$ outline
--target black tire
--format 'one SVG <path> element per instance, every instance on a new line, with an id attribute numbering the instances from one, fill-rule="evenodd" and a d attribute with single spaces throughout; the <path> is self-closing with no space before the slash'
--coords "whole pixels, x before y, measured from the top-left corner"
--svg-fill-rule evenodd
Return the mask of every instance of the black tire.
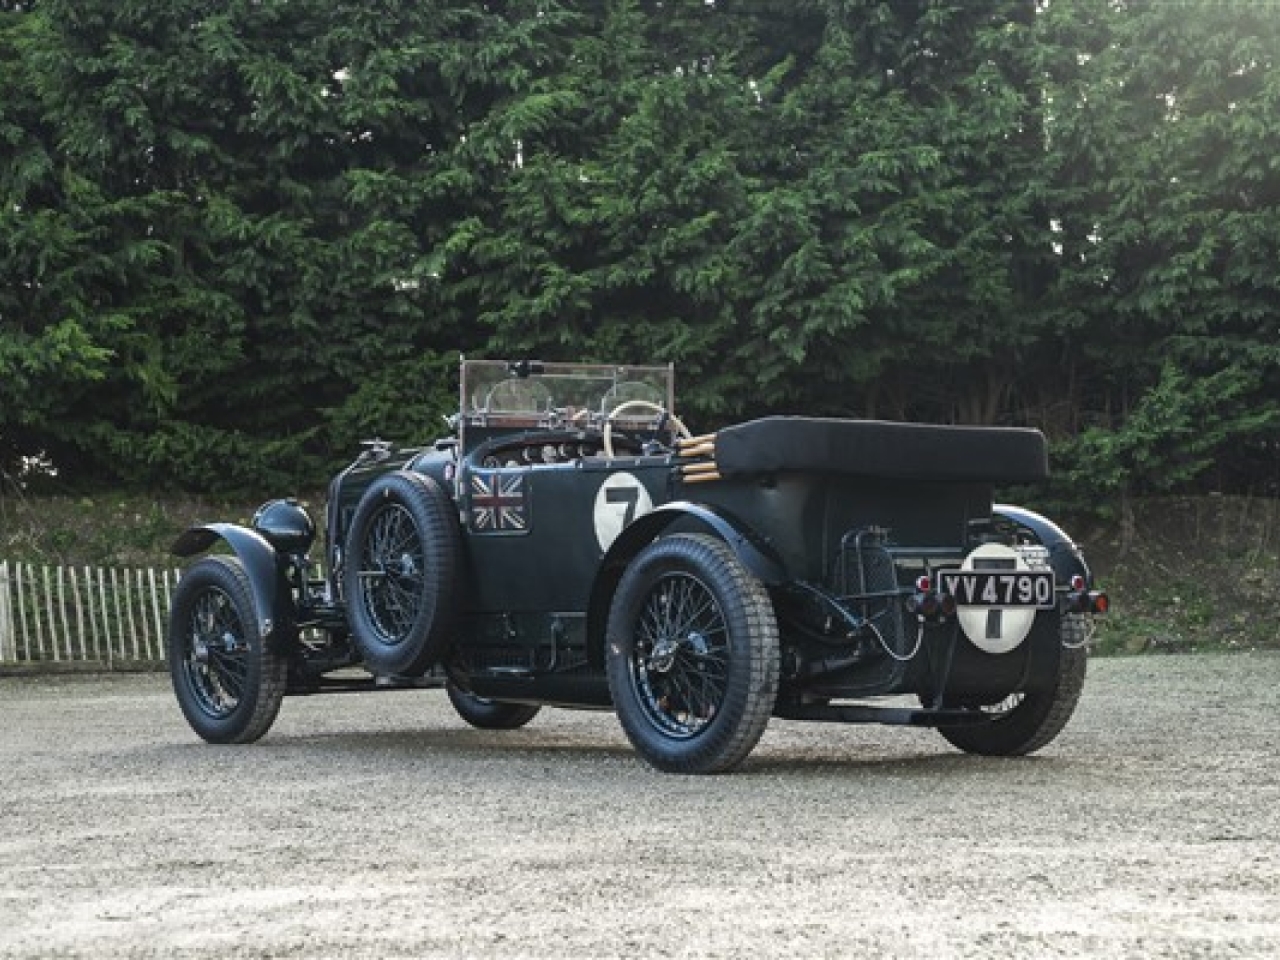
<path id="1" fill-rule="evenodd" d="M 523 727 L 536 717 L 541 708 L 537 705 L 488 700 L 457 687 L 452 681 L 445 685 L 448 697 L 460 717 L 473 727 L 490 730 L 509 730 Z"/>
<path id="2" fill-rule="evenodd" d="M 644 549 L 624 572 L 610 611 L 606 643 L 606 666 L 611 693 L 620 723 L 638 753 L 659 770 L 681 773 L 714 773 L 728 771 L 746 757 L 761 737 L 775 704 L 779 679 L 779 638 L 773 606 L 763 585 L 746 571 L 726 544 L 712 536 L 682 533 L 655 541 Z"/>
<path id="3" fill-rule="evenodd" d="M 260 634 L 249 578 L 239 558 L 213 555 L 195 562 L 180 578 L 172 602 L 167 639 L 170 674 L 177 700 L 191 728 L 210 743 L 250 743 L 260 738 L 273 726 L 286 689 L 288 658 L 273 651 Z"/>
<path id="4" fill-rule="evenodd" d="M 1077 640 L 1077 618 L 1063 618 L 1059 631 L 1073 646 L 1060 646 L 1057 678 L 1052 688 L 1015 695 L 1002 703 L 982 708 L 990 717 L 989 722 L 938 728 L 942 736 L 953 745 L 968 753 L 990 756 L 1019 756 L 1032 753 L 1044 747 L 1061 733 L 1072 715 L 1081 695 L 1087 668 L 1087 651 L 1083 643 Z"/>
<path id="5" fill-rule="evenodd" d="M 343 584 L 352 636 L 368 668 L 377 675 L 420 676 L 444 655 L 455 628 L 455 598 L 458 581 L 460 538 L 456 514 L 451 500 L 434 479 L 406 471 L 396 471 L 374 481 L 358 503 L 346 540 Z"/>

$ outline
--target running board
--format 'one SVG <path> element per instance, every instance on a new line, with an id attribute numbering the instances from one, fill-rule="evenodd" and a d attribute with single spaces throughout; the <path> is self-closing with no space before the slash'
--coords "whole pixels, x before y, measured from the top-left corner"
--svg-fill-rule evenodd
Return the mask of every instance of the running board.
<path id="1" fill-rule="evenodd" d="M 990 718 L 979 711 L 958 709 L 930 709 L 918 707 L 882 707 L 859 704 L 834 705 L 828 704 L 778 704 L 772 715 L 781 719 L 851 724 L 860 723 L 924 727 L 975 725 L 986 723 Z"/>
<path id="2" fill-rule="evenodd" d="M 381 676 L 319 677 L 309 680 L 291 681 L 285 692 L 287 696 L 306 696 L 319 694 L 377 692 L 407 690 L 439 689 L 445 687 L 446 679 L 443 675 L 429 674 L 421 677 Z"/>

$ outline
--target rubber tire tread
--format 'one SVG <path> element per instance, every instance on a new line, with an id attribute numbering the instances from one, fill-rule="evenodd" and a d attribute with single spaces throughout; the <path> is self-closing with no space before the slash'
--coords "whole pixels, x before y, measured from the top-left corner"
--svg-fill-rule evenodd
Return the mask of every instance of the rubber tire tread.
<path id="1" fill-rule="evenodd" d="M 461 540 L 455 506 L 436 480 L 421 474 L 402 470 L 386 474 L 373 482 L 359 501 L 346 537 L 343 585 L 352 637 L 368 669 L 377 674 L 410 677 L 419 677 L 443 657 L 456 631 L 456 601 L 461 563 Z M 394 643 L 384 643 L 363 601 L 359 577 L 363 543 L 378 512 L 392 502 L 404 508 L 410 516 L 424 553 L 425 578 L 417 614 L 405 637 Z"/>
<path id="2" fill-rule="evenodd" d="M 607 627 L 605 667 L 617 716 L 628 738 L 641 757 L 661 771 L 688 774 L 710 774 L 730 771 L 750 753 L 764 732 L 776 702 L 780 670 L 780 644 L 776 616 L 765 586 L 748 572 L 725 542 L 712 535 L 684 533 L 658 539 L 643 549 L 625 571 L 614 596 Z M 728 688 L 722 709 L 705 731 L 688 740 L 669 737 L 655 727 L 639 701 L 631 669 L 635 623 L 644 600 L 663 574 L 674 570 L 697 575 L 716 598 L 728 628 L 731 658 Z"/>
<path id="3" fill-rule="evenodd" d="M 172 600 L 167 639 L 170 676 L 180 708 L 192 729 L 207 742 L 221 744 L 243 744 L 256 741 L 266 734 L 277 717 L 286 690 L 288 671 L 288 658 L 275 652 L 260 634 L 249 578 L 241 561 L 237 557 L 217 555 L 205 557 L 191 565 L 180 578 Z M 245 694 L 229 717 L 212 718 L 199 705 L 188 680 L 185 667 L 190 619 L 195 602 L 201 594 L 214 587 L 228 596 L 249 648 Z"/>
<path id="4" fill-rule="evenodd" d="M 939 727 L 939 732 L 951 744 L 968 753 L 989 756 L 1022 756 L 1038 751 L 1056 738 L 1068 723 L 1080 699 L 1087 671 L 1087 650 L 1083 647 L 1061 646 L 1057 681 L 1051 690 L 1028 692 L 1022 701 L 1007 714 L 987 724 L 970 726 Z"/>
<path id="5" fill-rule="evenodd" d="M 494 730 L 510 730 L 522 727 L 534 719 L 542 709 L 538 705 L 510 702 L 487 700 L 462 689 L 451 681 L 446 684 L 446 691 L 452 705 L 460 717 L 470 725 L 479 729 Z"/>

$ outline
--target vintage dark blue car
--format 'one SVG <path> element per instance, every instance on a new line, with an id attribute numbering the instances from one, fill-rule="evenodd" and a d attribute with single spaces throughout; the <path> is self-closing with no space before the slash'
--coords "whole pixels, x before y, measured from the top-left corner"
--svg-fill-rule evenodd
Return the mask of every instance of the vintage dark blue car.
<path id="1" fill-rule="evenodd" d="M 1030 485 L 1047 477 L 1046 441 L 1035 430 L 779 416 L 753 420 L 694 437 L 676 417 L 671 367 L 462 361 L 461 402 L 449 435 L 425 447 L 402 448 L 374 440 L 330 483 L 322 565 L 310 557 L 318 532 L 303 505 L 287 499 L 264 503 L 248 526 L 209 522 L 180 535 L 173 552 L 199 558 L 184 572 L 173 602 L 168 637 L 171 675 L 179 704 L 193 729 L 208 742 L 251 742 L 268 732 L 286 694 L 443 686 L 462 719 L 489 730 L 521 727 L 544 706 L 613 709 L 638 754 L 661 770 L 691 773 L 727 771 L 748 756 L 771 718 L 929 726 L 965 752 L 1022 755 L 1044 746 L 1064 728 L 1082 691 L 1092 616 L 1107 609 L 1079 549 L 1055 523 L 1026 509 L 992 503 L 996 485 Z"/>

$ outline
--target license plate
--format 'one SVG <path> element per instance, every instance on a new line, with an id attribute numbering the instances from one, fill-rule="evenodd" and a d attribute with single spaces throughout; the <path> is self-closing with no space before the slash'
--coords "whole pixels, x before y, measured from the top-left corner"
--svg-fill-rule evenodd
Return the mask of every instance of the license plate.
<path id="1" fill-rule="evenodd" d="M 952 596 L 958 606 L 1053 609 L 1056 605 L 1054 573 L 1050 570 L 1020 570 L 994 571 L 949 569 L 937 571 L 937 582 L 942 593 Z"/>

